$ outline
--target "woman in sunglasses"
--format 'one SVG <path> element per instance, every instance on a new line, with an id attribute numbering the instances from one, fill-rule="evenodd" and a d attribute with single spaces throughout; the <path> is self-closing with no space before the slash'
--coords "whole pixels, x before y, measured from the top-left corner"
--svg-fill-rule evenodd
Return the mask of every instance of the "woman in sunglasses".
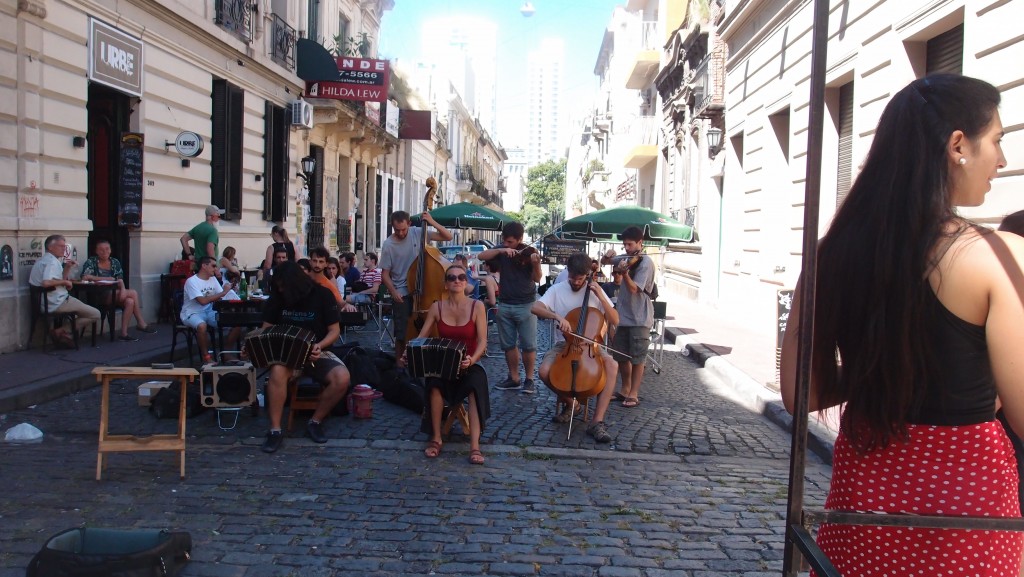
<path id="1" fill-rule="evenodd" d="M 439 337 L 458 341 L 464 344 L 466 353 L 462 360 L 459 380 L 447 381 L 437 378 L 426 378 L 427 393 L 429 400 L 429 421 L 431 438 L 423 452 L 427 458 L 437 458 L 442 448 L 441 422 L 444 405 L 454 406 L 468 399 L 470 449 L 469 463 L 482 466 L 485 460 L 479 445 L 481 431 L 490 412 L 488 392 L 488 378 L 483 368 L 477 363 L 486 351 L 487 343 L 486 309 L 483 303 L 466 296 L 465 289 L 468 278 L 468 271 L 460 265 L 452 265 L 445 272 L 445 297 L 430 306 L 425 322 L 418 337 L 430 337 L 435 326 Z M 405 366 L 407 359 L 404 351 L 399 364 Z"/>

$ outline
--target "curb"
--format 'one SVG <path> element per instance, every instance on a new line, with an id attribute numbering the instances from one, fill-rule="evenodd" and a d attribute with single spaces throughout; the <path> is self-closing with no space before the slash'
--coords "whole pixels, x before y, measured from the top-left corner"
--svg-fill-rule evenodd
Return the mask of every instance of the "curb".
<path id="1" fill-rule="evenodd" d="M 680 349 L 681 354 L 712 373 L 731 389 L 734 394 L 733 400 L 750 410 L 761 414 L 790 434 L 793 426 L 792 416 L 785 410 L 780 395 L 768 389 L 710 349 L 674 327 L 666 327 L 665 340 L 674 342 Z M 808 423 L 807 448 L 827 464 L 832 465 L 832 456 L 837 433 L 811 419 Z"/>
<path id="2" fill-rule="evenodd" d="M 78 370 L 30 382 L 23 383 L 0 392 L 0 415 L 50 401 L 97 386 L 99 382 L 91 372 L 94 367 L 103 366 L 148 366 L 155 362 L 166 362 L 167 352 L 150 350 L 127 355 L 113 359 L 106 363 L 97 363 Z M 183 351 L 176 357 L 175 362 L 187 357 L 187 352 Z"/>

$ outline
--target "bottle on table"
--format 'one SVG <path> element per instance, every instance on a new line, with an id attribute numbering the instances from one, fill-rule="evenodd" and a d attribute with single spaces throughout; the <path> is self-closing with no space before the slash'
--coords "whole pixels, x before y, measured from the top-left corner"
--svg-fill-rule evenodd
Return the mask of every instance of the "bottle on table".
<path id="1" fill-rule="evenodd" d="M 248 297 L 248 284 L 245 275 L 242 275 L 240 280 L 239 287 L 239 296 L 242 300 L 246 300 Z"/>

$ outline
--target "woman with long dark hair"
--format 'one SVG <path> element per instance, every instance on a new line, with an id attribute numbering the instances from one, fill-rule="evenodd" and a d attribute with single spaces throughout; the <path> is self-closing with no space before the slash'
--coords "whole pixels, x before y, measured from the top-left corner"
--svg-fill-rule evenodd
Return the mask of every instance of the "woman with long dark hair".
<path id="1" fill-rule="evenodd" d="M 810 411 L 843 406 L 826 509 L 1019 518 L 1018 479 L 1012 445 L 994 414 L 1000 401 L 1013 428 L 1024 433 L 1024 365 L 1018 361 L 1024 342 L 1024 240 L 984 228 L 957 214 L 955 206 L 979 206 L 1006 161 L 1000 145 L 1003 130 L 998 110 L 1000 91 L 986 82 L 957 75 L 935 75 L 914 81 L 894 96 L 883 112 L 862 170 L 818 247 L 811 366 Z M 905 575 L 1019 575 L 1022 535 L 1010 532 L 891 528 L 826 524 L 819 530 L 818 543 L 844 576 Z M 782 393 L 787 410 L 794 411 L 800 302 L 794 302 L 782 352 Z"/>
<path id="2" fill-rule="evenodd" d="M 273 265 L 273 257 L 275 252 L 285 251 L 289 261 L 295 261 L 296 259 L 294 244 L 290 241 L 287 229 L 278 225 L 274 225 L 271 232 L 272 242 L 267 248 L 265 258 L 262 267 L 264 271 L 270 270 Z"/>

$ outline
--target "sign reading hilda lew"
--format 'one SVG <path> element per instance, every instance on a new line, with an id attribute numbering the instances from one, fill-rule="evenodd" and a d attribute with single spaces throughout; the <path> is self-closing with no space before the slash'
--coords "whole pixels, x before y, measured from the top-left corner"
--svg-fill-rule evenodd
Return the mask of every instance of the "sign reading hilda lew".
<path id="1" fill-rule="evenodd" d="M 95 19 L 90 19 L 89 48 L 89 79 L 135 96 L 142 97 L 143 55 L 143 44 L 141 40 Z"/>
<path id="2" fill-rule="evenodd" d="M 342 100 L 383 102 L 387 100 L 389 81 L 389 61 L 381 60 L 339 56 L 336 60 L 338 71 L 337 80 L 327 79 L 307 83 L 305 96 L 312 98 L 320 98 Z"/>

